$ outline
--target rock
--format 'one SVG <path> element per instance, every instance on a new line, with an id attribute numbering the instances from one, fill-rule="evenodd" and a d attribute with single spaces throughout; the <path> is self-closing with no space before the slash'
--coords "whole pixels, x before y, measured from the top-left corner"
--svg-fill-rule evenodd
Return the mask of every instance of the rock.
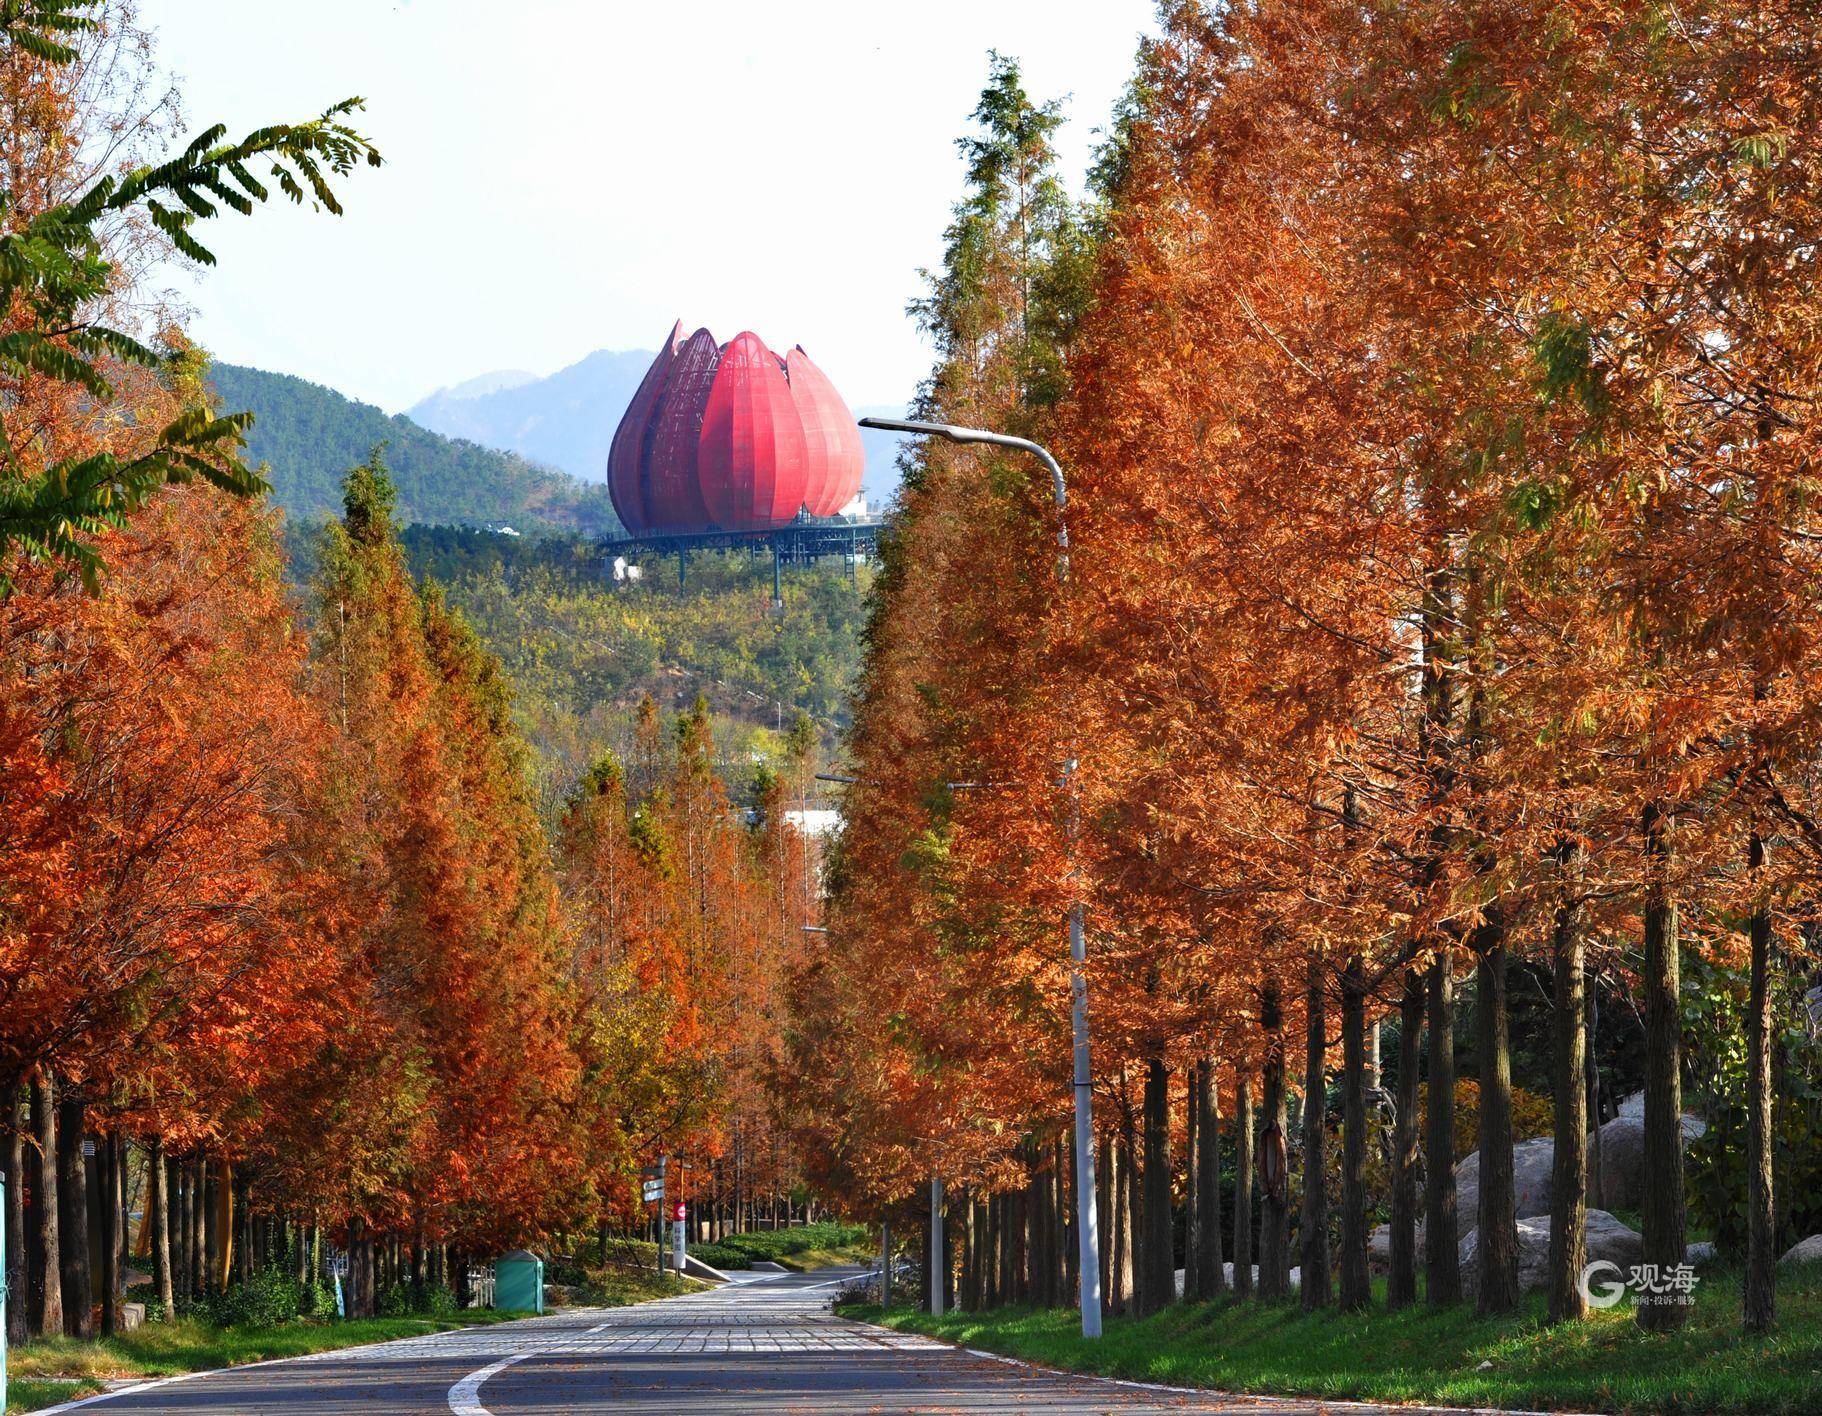
<path id="1" fill-rule="evenodd" d="M 1606 1260 L 1624 1270 L 1643 1261 L 1642 1237 L 1604 1210 L 1588 1210 L 1586 1224 L 1587 1260 Z M 1548 1276 L 1550 1216 L 1531 1216 L 1517 1222 L 1519 1291 L 1523 1292 L 1544 1286 Z M 1478 1296 L 1479 1278 L 1478 1228 L 1469 1231 L 1460 1242 L 1459 1254 L 1465 1295 L 1471 1298 Z"/>
<path id="2" fill-rule="evenodd" d="M 1686 1245 L 1686 1262 L 1693 1266 L 1699 1266 L 1712 1262 L 1717 1256 L 1717 1245 L 1712 1241 L 1697 1241 Z"/>
<path id="3" fill-rule="evenodd" d="M 1642 1200 L 1644 1182 L 1643 1093 L 1637 1093 L 1622 1102 L 1619 1116 L 1600 1127 L 1601 1171 L 1597 1193 L 1601 1209 L 1636 1208 Z M 1554 1141 L 1546 1136 L 1514 1143 L 1515 1217 L 1522 1219 L 1549 1215 L 1553 1205 Z M 1480 1153 L 1474 1151 L 1455 1167 L 1458 1227 L 1463 1234 L 1475 1226 L 1478 1219 Z M 1382 1224 L 1369 1235 L 1369 1261 L 1383 1270 L 1390 1264 L 1390 1227 Z M 1685 1146 L 1705 1132 L 1707 1123 L 1687 1112 L 1681 1119 Z M 1416 1225 L 1418 1263 L 1425 1255 L 1422 1219 Z"/>
<path id="4" fill-rule="evenodd" d="M 1589 1261 L 1603 1260 L 1614 1263 L 1622 1269 L 1644 1262 L 1642 1236 L 1605 1210 L 1591 1208 L 1586 1214 L 1586 1248 Z M 1545 1220 L 1546 1237 L 1549 1225 Z"/>
<path id="5" fill-rule="evenodd" d="M 1554 1144 L 1550 1137 L 1540 1137 L 1515 1143 L 1513 1150 L 1513 1168 L 1516 1216 L 1521 1219 L 1549 1213 L 1552 1206 L 1552 1192 Z M 1477 1150 L 1456 1166 L 1457 1211 L 1463 1225 L 1472 1225 L 1477 1220 L 1480 1158 Z"/>
<path id="6" fill-rule="evenodd" d="M 1174 1277 L 1176 1299 L 1180 1301 L 1184 1298 L 1186 1281 L 1184 1269 L 1176 1269 Z M 1222 1265 L 1227 1287 L 1231 1291 L 1233 1285 L 1234 1264 L 1230 1260 Z M 1292 1267 L 1289 1272 L 1290 1287 L 1294 1290 L 1300 1288 L 1300 1268 Z M 1255 1294 L 1258 1286 L 1258 1267 L 1254 1264 L 1251 1268 L 1253 1276 Z"/>
<path id="7" fill-rule="evenodd" d="M 1641 1097 L 1635 1097 L 1622 1104 L 1621 1114 L 1599 1129 L 1600 1173 L 1597 1192 L 1603 1208 L 1636 1208 L 1642 1201 L 1645 1181 L 1644 1132 Z M 1684 1146 L 1705 1133 L 1706 1123 L 1697 1117 L 1686 1113 L 1681 1117 Z"/>
<path id="8" fill-rule="evenodd" d="M 1822 1234 L 1810 1236 L 1796 1244 L 1783 1255 L 1779 1261 L 1781 1265 L 1795 1265 L 1822 1262 Z"/>

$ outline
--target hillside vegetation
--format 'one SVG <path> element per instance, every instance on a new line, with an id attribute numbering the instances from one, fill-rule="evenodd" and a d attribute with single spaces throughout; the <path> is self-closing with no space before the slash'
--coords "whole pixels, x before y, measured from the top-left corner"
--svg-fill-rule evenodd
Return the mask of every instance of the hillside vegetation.
<path id="1" fill-rule="evenodd" d="M 518 528 L 557 528 L 592 534 L 613 534 L 619 530 L 605 486 L 590 485 L 521 457 L 432 432 L 401 415 L 393 415 L 298 377 L 218 362 L 208 373 L 225 409 L 256 414 L 249 436 L 249 460 L 267 465 L 273 499 L 293 520 L 315 522 L 340 512 L 340 483 L 348 468 L 364 461 L 376 445 L 385 444 L 384 460 L 398 494 L 397 514 L 402 523 L 506 523 Z"/>
<path id="2" fill-rule="evenodd" d="M 420 526 L 405 529 L 400 537 L 415 575 L 437 580 L 501 664 L 514 686 L 518 723 L 538 755 L 544 788 L 559 792 L 607 748 L 629 759 L 635 713 L 647 695 L 663 713 L 681 711 L 702 695 L 716 717 L 718 752 L 743 769 L 802 713 L 828 744 L 846 724 L 847 698 L 858 669 L 868 568 L 852 579 L 838 561 L 787 570 L 782 614 L 772 611 L 770 559 L 704 554 L 694 557 L 681 587 L 670 561 L 649 561 L 638 584 L 614 583 L 587 542 L 575 537 L 515 538 L 461 528 Z"/>

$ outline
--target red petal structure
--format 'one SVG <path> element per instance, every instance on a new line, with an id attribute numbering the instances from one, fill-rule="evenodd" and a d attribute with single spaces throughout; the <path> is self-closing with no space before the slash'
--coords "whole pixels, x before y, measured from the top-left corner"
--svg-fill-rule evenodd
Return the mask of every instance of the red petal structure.
<path id="1" fill-rule="evenodd" d="M 647 439 L 647 454 L 641 470 L 641 482 L 647 489 L 646 504 L 652 530 L 698 531 L 713 524 L 698 487 L 697 458 L 704 413 L 721 353 L 707 328 L 699 328 L 687 341 L 673 363 Z"/>
<path id="2" fill-rule="evenodd" d="M 746 331 L 721 348 L 707 329 L 699 329 L 684 342 L 677 322 L 624 414 L 609 450 L 608 485 L 617 513 L 629 533 L 766 530 L 791 523 L 803 512 L 820 517 L 832 516 L 858 492 L 865 461 L 857 427 L 839 393 L 799 346 L 782 360 L 755 334 Z"/>
<path id="3" fill-rule="evenodd" d="M 826 375 L 810 359 L 799 345 L 787 355 L 786 366 L 793 397 L 803 422 L 810 467 L 804 504 L 812 516 L 834 516 L 860 492 L 864 468 L 864 450 L 854 417 Z"/>
<path id="4" fill-rule="evenodd" d="M 647 434 L 682 340 L 682 327 L 678 320 L 628 406 L 612 440 L 608 464 L 609 493 L 621 522 L 630 531 L 648 530 L 654 523 L 650 508 L 645 477 Z"/>
<path id="5" fill-rule="evenodd" d="M 698 483 L 715 525 L 727 530 L 759 530 L 790 522 L 804 503 L 806 460 L 804 428 L 782 365 L 755 333 L 742 332 L 724 348 L 703 419 L 697 466 Z"/>

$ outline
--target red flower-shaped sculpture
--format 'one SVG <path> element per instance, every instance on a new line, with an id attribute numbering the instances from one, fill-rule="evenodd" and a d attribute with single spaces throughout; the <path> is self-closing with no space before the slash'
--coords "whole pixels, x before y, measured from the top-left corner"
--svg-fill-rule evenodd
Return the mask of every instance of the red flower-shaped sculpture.
<path id="1" fill-rule="evenodd" d="M 723 347 L 703 328 L 684 341 L 680 322 L 676 324 L 624 414 L 611 445 L 608 468 L 609 491 L 621 521 L 630 533 L 768 529 L 793 522 L 801 512 L 820 517 L 833 515 L 859 492 L 865 458 L 854 418 L 832 384 L 798 346 L 782 360 L 753 333 L 744 331 Z"/>

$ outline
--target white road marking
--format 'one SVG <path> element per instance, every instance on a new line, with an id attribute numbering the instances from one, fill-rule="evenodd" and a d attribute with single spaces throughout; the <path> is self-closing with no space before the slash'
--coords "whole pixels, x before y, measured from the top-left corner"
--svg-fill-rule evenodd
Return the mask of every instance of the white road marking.
<path id="1" fill-rule="evenodd" d="M 470 1374 L 452 1386 L 446 1397 L 452 1416 L 492 1416 L 491 1411 L 479 1402 L 479 1390 L 486 1381 L 509 1366 L 532 1357 L 556 1351 L 574 1349 L 574 1339 L 563 1338 L 540 1344 L 529 1350 L 508 1355 Z M 585 1331 L 582 1336 L 586 1337 L 603 1331 L 609 1325 L 604 1323 Z"/>
<path id="2" fill-rule="evenodd" d="M 505 1357 L 469 1375 L 451 1387 L 447 1399 L 452 1416 L 492 1416 L 491 1412 L 479 1402 L 479 1389 L 490 1378 L 506 1368 L 535 1354 L 531 1352 L 523 1352 Z"/>

